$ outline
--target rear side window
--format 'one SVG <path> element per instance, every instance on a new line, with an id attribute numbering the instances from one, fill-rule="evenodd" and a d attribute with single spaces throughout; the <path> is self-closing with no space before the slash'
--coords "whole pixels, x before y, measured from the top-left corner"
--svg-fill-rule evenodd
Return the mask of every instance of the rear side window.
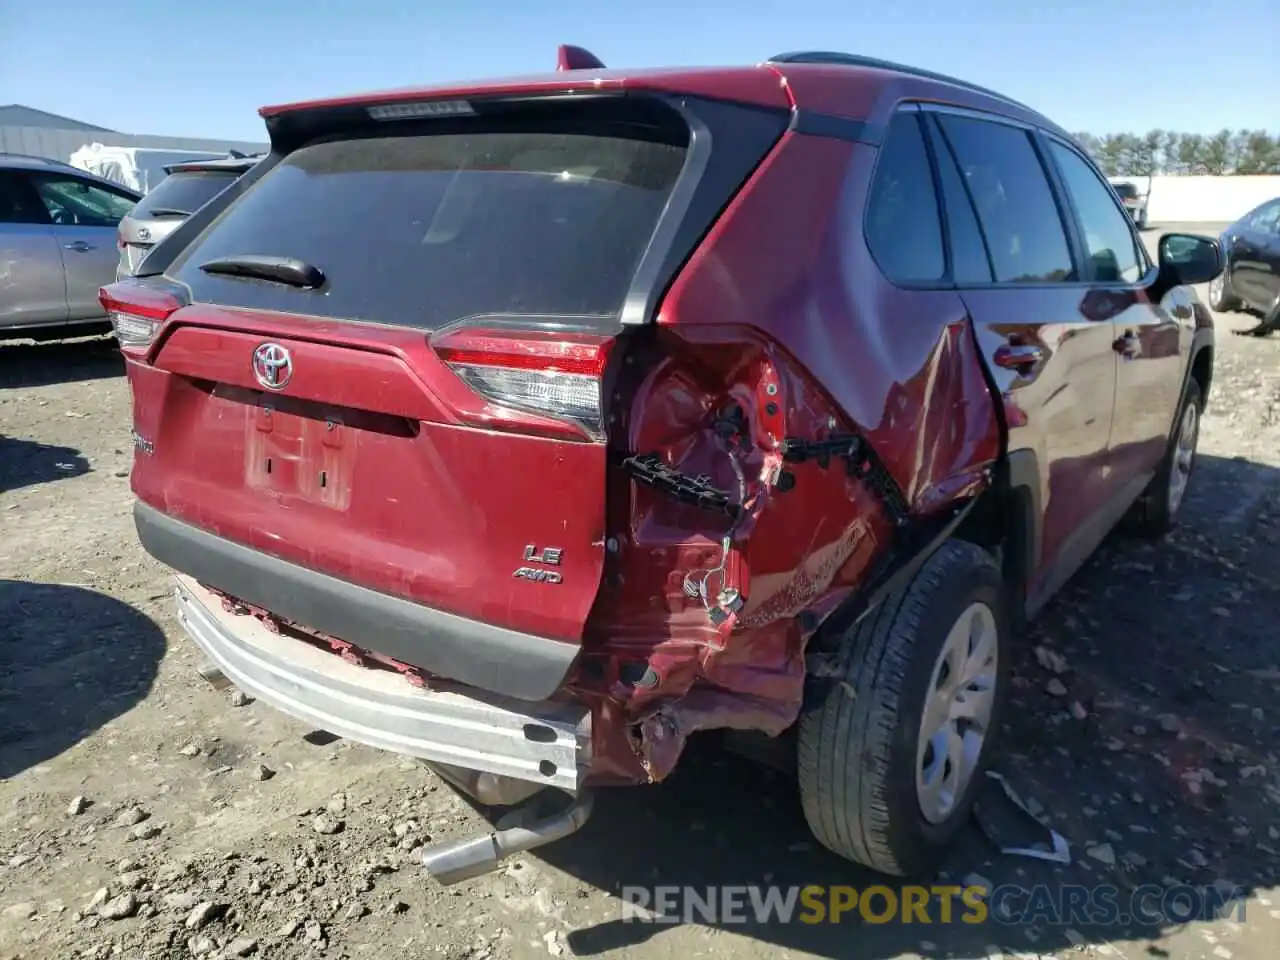
<path id="1" fill-rule="evenodd" d="M 1000 123 L 954 116 L 939 116 L 939 123 L 950 145 L 981 222 L 998 282 L 1044 283 L 1076 280 L 1066 234 L 1048 180 L 1030 139 L 1024 130 Z"/>
<path id="2" fill-rule="evenodd" d="M 1089 280 L 1104 283 L 1136 283 L 1142 272 L 1135 240 L 1131 231 L 1129 215 L 1117 205 L 1104 182 L 1076 152 L 1057 142 L 1050 140 L 1050 151 L 1078 215 L 1088 258 Z"/>
<path id="3" fill-rule="evenodd" d="M 463 318 L 500 315 L 594 318 L 607 327 L 617 320 L 636 270 L 683 166 L 684 146 L 584 133 L 479 132 L 412 136 L 385 136 L 314 143 L 290 154 L 226 209 L 166 272 L 189 286 L 196 301 L 432 329 Z M 269 282 L 205 274 L 198 266 L 211 260 L 246 255 L 293 257 L 320 268 L 327 279 L 317 290 L 301 290 Z"/>
<path id="4" fill-rule="evenodd" d="M 197 172 L 177 172 L 167 177 L 154 189 L 145 195 L 130 215 L 135 218 L 171 217 L 191 214 L 233 183 L 237 177 L 235 173 L 225 172 L 201 171 Z"/>
<path id="5" fill-rule="evenodd" d="M 897 283 L 927 282 L 941 280 L 945 274 L 945 261 L 941 228 L 932 172 L 918 116 L 914 111 L 897 114 L 891 122 L 881 149 L 869 195 L 865 226 L 868 246 L 877 264 L 888 279 Z"/>

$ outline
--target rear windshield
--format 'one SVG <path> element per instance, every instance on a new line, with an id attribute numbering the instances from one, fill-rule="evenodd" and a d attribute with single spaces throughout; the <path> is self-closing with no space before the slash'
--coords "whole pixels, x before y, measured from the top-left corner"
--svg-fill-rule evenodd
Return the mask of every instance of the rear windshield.
<path id="1" fill-rule="evenodd" d="M 166 273 L 189 286 L 193 299 L 227 305 L 433 329 L 462 318 L 487 315 L 536 315 L 599 319 L 605 326 L 617 318 L 640 260 L 682 168 L 685 148 L 664 143 L 575 133 L 488 132 L 352 139 L 311 144 L 290 154 L 232 205 L 179 258 Z M 271 282 L 205 274 L 198 267 L 210 259 L 257 254 L 296 258 L 322 269 L 327 280 L 317 290 L 302 290 Z"/>
<path id="2" fill-rule="evenodd" d="M 155 217 L 155 210 L 163 211 L 162 216 L 176 216 L 175 211 L 181 211 L 186 214 L 192 213 L 235 181 L 238 175 L 233 172 L 202 171 L 198 172 L 177 172 L 167 177 L 154 189 L 147 193 L 137 205 L 131 215 L 134 219 Z"/>
<path id="3" fill-rule="evenodd" d="M 1118 195 L 1123 199 L 1135 199 L 1138 194 L 1137 189 L 1132 183 L 1123 183 L 1113 184 Z"/>

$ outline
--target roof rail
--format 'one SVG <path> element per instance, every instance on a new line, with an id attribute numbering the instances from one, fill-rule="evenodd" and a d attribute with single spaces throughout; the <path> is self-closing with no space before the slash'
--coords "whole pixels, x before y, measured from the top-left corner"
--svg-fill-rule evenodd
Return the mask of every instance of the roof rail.
<path id="1" fill-rule="evenodd" d="M 799 51 L 785 53 L 771 57 L 766 62 L 775 63 L 820 64 L 875 68 L 943 82 L 989 96 L 1025 110 L 1031 111 L 1030 107 L 1006 95 L 952 76 L 908 65 L 860 55 L 825 51 Z"/>

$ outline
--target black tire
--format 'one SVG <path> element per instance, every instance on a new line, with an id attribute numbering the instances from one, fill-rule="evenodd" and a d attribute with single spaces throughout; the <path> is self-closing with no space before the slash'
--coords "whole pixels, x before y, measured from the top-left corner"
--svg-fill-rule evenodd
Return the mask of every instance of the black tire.
<path id="1" fill-rule="evenodd" d="M 986 550 L 965 541 L 951 541 L 940 547 L 909 583 L 884 600 L 878 609 L 839 638 L 835 680 L 813 680 L 798 730 L 798 781 L 805 818 L 817 841 L 837 855 L 892 876 L 914 877 L 932 874 L 971 812 L 1000 724 L 1001 707 L 1007 695 L 1009 648 L 1005 592 L 998 564 Z M 927 691 L 947 634 L 963 612 L 976 601 L 986 604 L 994 614 L 997 642 L 997 671 L 993 709 L 974 775 L 945 820 L 935 824 L 924 818 L 916 787 L 917 745 Z"/>
<path id="2" fill-rule="evenodd" d="M 1203 411 L 1203 397 L 1198 383 L 1194 378 L 1190 378 L 1181 401 L 1164 457 L 1159 468 L 1146 489 L 1135 504 L 1131 516 L 1131 526 L 1137 535 L 1153 539 L 1161 537 L 1176 526 L 1186 494 L 1174 502 L 1171 498 L 1171 475 L 1176 466 L 1178 443 L 1188 406 L 1194 406 L 1196 420 L 1195 429 L 1197 442 L 1199 433 L 1199 419 Z M 1193 474 L 1196 456 L 1193 452 L 1187 479 Z"/>
<path id="3" fill-rule="evenodd" d="M 1236 331 L 1243 335 L 1258 337 L 1266 337 L 1280 329 L 1280 297 L 1270 310 L 1266 312 L 1260 321 L 1255 327 L 1242 331 Z"/>
<path id="4" fill-rule="evenodd" d="M 1231 286 L 1229 277 L 1225 271 L 1220 275 L 1221 283 L 1211 282 L 1208 289 L 1208 302 L 1211 309 L 1219 313 L 1231 312 L 1237 310 L 1241 304 L 1231 291 Z"/>

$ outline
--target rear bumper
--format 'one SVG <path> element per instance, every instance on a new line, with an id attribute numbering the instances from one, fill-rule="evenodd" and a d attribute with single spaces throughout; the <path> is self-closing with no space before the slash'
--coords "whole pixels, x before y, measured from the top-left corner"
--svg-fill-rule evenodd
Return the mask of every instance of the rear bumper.
<path id="1" fill-rule="evenodd" d="M 574 792 L 580 788 L 589 766 L 591 714 L 584 706 L 548 702 L 536 704 L 480 695 L 476 692 L 412 688 L 396 673 L 351 665 L 338 656 L 291 637 L 270 632 L 253 616 L 225 612 L 219 600 L 188 577 L 177 577 L 178 617 L 189 636 L 229 679 L 250 695 L 292 716 L 350 740 L 421 759 L 506 776 Z"/>
<path id="2" fill-rule="evenodd" d="M 577 645 L 494 626 L 385 594 L 297 565 L 222 538 L 175 519 L 138 500 L 134 509 L 135 525 L 144 549 L 160 562 L 193 579 L 288 620 L 470 687 L 521 700 L 540 701 L 550 698 L 564 683 L 580 649 Z"/>

